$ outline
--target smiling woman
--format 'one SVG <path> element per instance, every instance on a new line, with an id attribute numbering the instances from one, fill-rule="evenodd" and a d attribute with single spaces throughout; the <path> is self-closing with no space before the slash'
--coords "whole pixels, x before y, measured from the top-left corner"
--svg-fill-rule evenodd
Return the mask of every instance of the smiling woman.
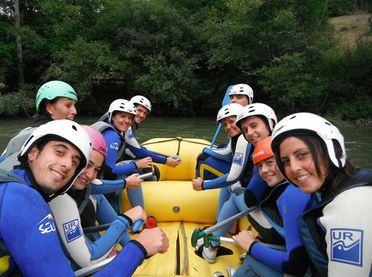
<path id="1" fill-rule="evenodd" d="M 321 275 L 336 276 L 344 275 L 367 276 L 371 273 L 372 251 L 372 227 L 369 212 L 372 208 L 372 170 L 356 168 L 347 157 L 343 137 L 338 128 L 322 117 L 309 113 L 297 113 L 286 117 L 280 121 L 274 129 L 272 146 L 277 162 L 282 173 L 303 191 L 312 194 L 312 207 L 300 217 L 302 237 L 310 257 L 315 267 L 314 270 Z"/>

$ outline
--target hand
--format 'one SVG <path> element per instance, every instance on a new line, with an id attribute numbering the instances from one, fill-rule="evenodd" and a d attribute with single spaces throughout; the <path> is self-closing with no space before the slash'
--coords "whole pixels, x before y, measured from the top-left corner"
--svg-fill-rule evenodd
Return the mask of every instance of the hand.
<path id="1" fill-rule="evenodd" d="M 141 219 L 142 220 L 145 222 L 147 220 L 147 216 L 145 210 L 140 206 L 135 206 L 135 207 L 130 209 L 123 213 L 123 214 L 127 216 L 131 219 L 133 223 L 136 221 Z"/>
<path id="2" fill-rule="evenodd" d="M 151 168 L 152 166 L 152 159 L 151 157 L 147 157 L 136 161 L 135 163 L 136 163 L 137 168 Z"/>
<path id="3" fill-rule="evenodd" d="M 141 180 L 138 176 L 140 175 L 138 173 L 134 173 L 126 178 L 125 179 L 126 184 L 125 187 L 130 189 L 135 188 L 141 185 L 142 179 Z"/>
<path id="4" fill-rule="evenodd" d="M 174 167 L 178 166 L 181 162 L 181 159 L 179 157 L 175 156 L 176 157 L 167 157 L 166 164 L 168 166 Z"/>
<path id="5" fill-rule="evenodd" d="M 148 256 L 151 256 L 157 253 L 165 253 L 167 250 L 169 246 L 169 241 L 165 233 L 158 227 L 154 227 L 156 228 L 148 229 L 144 229 L 135 240 L 137 240 L 146 250 L 148 254 Z"/>
<path id="6" fill-rule="evenodd" d="M 255 237 L 251 231 L 245 230 L 243 231 L 242 231 L 232 237 L 239 245 L 242 248 L 246 251 L 248 251 L 251 245 L 255 240 Z"/>
<path id="7" fill-rule="evenodd" d="M 202 189 L 203 179 L 200 177 L 197 178 L 192 180 L 192 185 L 194 190 L 199 191 L 203 190 Z"/>

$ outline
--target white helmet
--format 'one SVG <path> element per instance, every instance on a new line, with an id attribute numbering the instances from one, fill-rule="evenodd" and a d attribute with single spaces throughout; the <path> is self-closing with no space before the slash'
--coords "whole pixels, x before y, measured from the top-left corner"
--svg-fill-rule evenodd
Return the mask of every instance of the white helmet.
<path id="1" fill-rule="evenodd" d="M 242 108 L 244 107 L 239 104 L 235 103 L 229 103 L 221 108 L 218 113 L 216 121 L 219 122 L 223 119 L 232 116 L 237 116 Z"/>
<path id="2" fill-rule="evenodd" d="M 140 105 L 141 105 L 148 109 L 149 112 L 151 112 L 152 106 L 150 101 L 145 97 L 140 95 L 135 95 L 137 96 L 132 97 L 130 101 L 131 102 L 135 105 L 139 104 Z"/>
<path id="3" fill-rule="evenodd" d="M 335 166 L 340 168 L 344 167 L 346 160 L 346 154 L 344 142 L 344 138 L 338 129 L 331 123 L 325 119 L 317 115 L 310 113 L 302 112 L 290 115 L 282 119 L 275 127 L 272 135 L 273 139 L 272 144 L 273 147 L 278 147 L 279 143 L 283 138 L 292 134 L 298 134 L 309 133 L 316 134 L 325 143 L 329 157 L 332 162 Z M 334 146 L 334 140 L 338 143 L 341 148 L 341 157 L 337 157 Z"/>
<path id="4" fill-rule="evenodd" d="M 236 121 L 236 125 L 240 128 L 241 128 L 241 120 L 242 120 L 247 117 L 260 115 L 265 117 L 267 120 L 271 131 L 272 131 L 277 122 L 277 118 L 275 113 L 273 109 L 269 106 L 265 104 L 261 103 L 255 103 L 244 107 L 240 112 L 238 116 Z"/>
<path id="5" fill-rule="evenodd" d="M 253 98 L 254 94 L 253 90 L 249 85 L 245 84 L 236 84 L 235 86 L 234 84 L 229 93 L 229 96 L 234 95 L 245 95 L 248 97 L 250 105 L 253 101 Z"/>
<path id="6" fill-rule="evenodd" d="M 57 195 L 65 193 L 72 185 L 76 178 L 87 165 L 91 154 L 92 148 L 92 144 L 89 136 L 87 132 L 77 123 L 70 120 L 62 119 L 60 120 L 54 120 L 42 125 L 35 129 L 23 145 L 20 152 L 19 156 L 19 160 L 22 161 L 27 160 L 27 155 L 36 144 L 41 140 L 48 137 L 52 140 L 59 140 L 66 141 L 70 143 L 75 146 L 80 153 L 81 157 L 81 161 L 73 177 L 65 186 L 53 195 Z"/>
<path id="7" fill-rule="evenodd" d="M 136 112 L 135 107 L 133 103 L 125 99 L 119 99 L 115 100 L 110 104 L 108 112 L 108 118 L 110 123 L 111 121 L 113 112 L 116 111 L 125 112 L 133 115 L 136 116 Z"/>

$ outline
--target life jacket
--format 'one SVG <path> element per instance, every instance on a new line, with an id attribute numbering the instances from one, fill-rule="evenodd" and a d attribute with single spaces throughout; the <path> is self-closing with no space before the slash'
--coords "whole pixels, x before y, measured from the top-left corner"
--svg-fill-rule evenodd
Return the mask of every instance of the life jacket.
<path id="1" fill-rule="evenodd" d="M 264 199 L 260 203 L 260 208 L 263 212 L 258 213 L 259 215 L 264 217 L 264 221 L 269 223 L 271 225 L 267 226 L 261 222 L 252 214 L 247 215 L 249 221 L 252 226 L 259 234 L 260 238 L 263 242 L 278 245 L 285 245 L 285 241 L 284 237 L 277 230 L 282 229 L 283 225 L 282 217 L 280 216 L 279 212 L 276 207 L 276 202 L 278 198 L 284 191 L 287 188 L 288 184 L 287 182 L 276 185 L 274 188 L 270 188 L 266 193 Z M 269 214 L 270 220 L 263 214 Z"/>
<path id="2" fill-rule="evenodd" d="M 67 191 L 67 193 L 70 197 L 74 199 L 77 205 L 79 211 L 81 222 L 81 224 L 83 228 L 87 227 L 94 226 L 97 219 L 96 210 L 96 209 L 90 198 L 91 192 L 91 188 L 89 185 L 88 187 L 82 190 L 76 190 L 73 188 Z"/>
<path id="3" fill-rule="evenodd" d="M 102 121 L 98 121 L 93 124 L 90 126 L 102 133 L 106 130 L 109 129 L 113 130 L 119 135 L 121 142 L 121 146 L 119 150 L 118 151 L 116 158 L 116 162 L 118 162 L 123 154 L 126 146 L 125 139 L 125 134 L 123 134 L 117 131 L 113 126 L 106 122 Z M 113 180 L 117 179 L 117 176 L 112 172 L 111 168 L 105 166 L 102 171 L 103 175 L 104 176 L 100 176 L 103 177 L 108 180 Z"/>
<path id="4" fill-rule="evenodd" d="M 0 276 L 10 269 L 11 262 L 11 257 L 5 246 L 1 240 L 0 243 Z M 23 183 L 21 184 L 26 184 L 24 180 L 18 176 L 8 171 L 7 171 L 0 169 L 0 185 L 4 183 L 12 182 Z"/>
<path id="5" fill-rule="evenodd" d="M 347 190 L 358 187 L 367 186 L 372 186 L 372 170 L 364 169 L 358 169 L 356 173 L 345 182 L 345 184 L 337 188 L 324 200 L 318 205 L 304 212 L 302 216 L 299 218 L 299 222 L 302 238 L 307 252 L 316 271 L 322 276 L 328 276 L 328 258 L 326 250 L 327 245 L 324 239 L 325 233 L 318 227 L 317 221 L 323 214 L 323 208 L 328 204 L 333 201 L 336 196 Z"/>
<path id="6" fill-rule="evenodd" d="M 14 166 L 19 165 L 18 156 L 20 152 L 21 148 L 31 134 L 36 128 L 37 127 L 27 127 L 19 132 L 17 135 L 10 140 L 6 148 L 0 158 L 0 169 L 4 170 L 9 171 L 13 170 Z"/>
<path id="7" fill-rule="evenodd" d="M 252 159 L 252 154 L 254 149 L 252 144 L 249 143 L 248 148 L 249 146 L 249 156 L 248 161 L 245 168 L 243 169 L 243 173 L 239 180 L 242 186 L 245 187 L 247 186 L 252 176 L 254 167 Z M 235 153 L 236 151 L 237 142 L 239 138 L 242 134 L 239 134 L 231 138 L 231 145 L 232 153 Z"/>
<path id="8" fill-rule="evenodd" d="M 18 156 L 20 152 L 21 148 L 26 141 L 34 130 L 41 125 L 53 120 L 49 117 L 41 117 L 29 127 L 23 129 L 15 136 L 9 141 L 6 148 L 3 152 L 0 158 L 0 169 L 11 171 L 15 166 L 19 165 Z"/>
<path id="9" fill-rule="evenodd" d="M 121 156 L 122 156 L 125 149 L 125 138 L 124 134 L 121 133 L 116 130 L 113 126 L 106 122 L 102 121 L 98 121 L 91 125 L 91 127 L 92 127 L 99 131 L 101 133 L 103 133 L 105 130 L 110 129 L 114 130 L 119 136 L 121 140 L 122 144 L 118 152 L 117 159 L 118 161 Z"/>

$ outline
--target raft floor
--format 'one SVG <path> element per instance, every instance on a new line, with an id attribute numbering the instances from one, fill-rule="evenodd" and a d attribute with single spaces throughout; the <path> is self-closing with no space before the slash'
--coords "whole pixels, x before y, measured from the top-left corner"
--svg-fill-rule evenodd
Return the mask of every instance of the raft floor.
<path id="1" fill-rule="evenodd" d="M 140 267 L 136 271 L 133 276 L 212 276 L 217 271 L 221 272 L 224 276 L 228 277 L 227 268 L 228 265 L 236 269 L 240 264 L 239 256 L 245 251 L 236 245 L 224 243 L 223 246 L 232 250 L 234 255 L 226 255 L 217 257 L 216 263 L 210 264 L 205 260 L 198 256 L 194 253 L 195 249 L 191 244 L 191 236 L 195 228 L 201 228 L 205 226 L 199 224 L 186 222 L 160 222 L 158 225 L 165 231 L 169 239 L 169 248 L 167 252 L 163 254 L 157 254 L 149 258 L 144 260 Z"/>

